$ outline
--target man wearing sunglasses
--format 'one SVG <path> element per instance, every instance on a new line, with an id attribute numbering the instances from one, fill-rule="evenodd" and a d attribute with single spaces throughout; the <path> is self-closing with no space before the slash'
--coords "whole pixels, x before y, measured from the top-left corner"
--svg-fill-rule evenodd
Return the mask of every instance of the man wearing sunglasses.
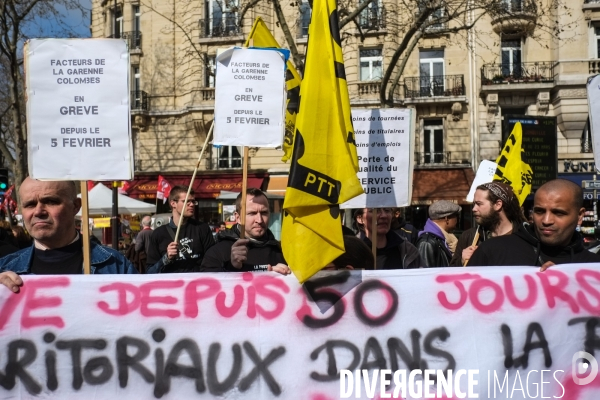
<path id="1" fill-rule="evenodd" d="M 190 191 L 190 196 L 186 198 L 188 188 L 180 185 L 172 187 L 168 200 L 172 210 L 172 217 L 169 223 L 155 229 L 151 236 L 147 258 L 148 273 L 167 273 L 198 272 L 204 256 L 209 248 L 215 244 L 211 230 L 208 224 L 193 219 L 194 209 L 198 203 L 194 199 L 194 191 Z M 179 219 L 183 219 L 177 243 L 174 241 Z"/>

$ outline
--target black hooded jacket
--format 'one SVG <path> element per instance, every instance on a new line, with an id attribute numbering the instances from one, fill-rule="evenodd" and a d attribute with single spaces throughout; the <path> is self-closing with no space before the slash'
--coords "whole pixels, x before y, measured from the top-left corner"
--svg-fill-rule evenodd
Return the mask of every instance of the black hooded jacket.
<path id="1" fill-rule="evenodd" d="M 232 246 L 240 237 L 239 224 L 231 228 L 217 232 L 217 244 L 210 248 L 205 255 L 200 268 L 201 272 L 236 272 L 245 271 L 250 272 L 263 271 L 267 271 L 269 265 L 274 266 L 279 263 L 286 264 L 279 241 L 277 241 L 271 231 L 267 229 L 266 235 L 259 239 L 251 239 L 247 246 L 248 248 L 247 260 L 242 265 L 241 269 L 234 268 L 231 262 L 231 250 Z"/>
<path id="2" fill-rule="evenodd" d="M 584 248 L 581 234 L 575 232 L 568 246 L 546 246 L 539 241 L 532 225 L 525 223 L 513 234 L 499 237 L 481 243 L 469 261 L 467 266 L 517 266 L 521 265 L 540 266 L 549 261 L 556 264 L 600 262 L 600 255 L 590 252 Z"/>

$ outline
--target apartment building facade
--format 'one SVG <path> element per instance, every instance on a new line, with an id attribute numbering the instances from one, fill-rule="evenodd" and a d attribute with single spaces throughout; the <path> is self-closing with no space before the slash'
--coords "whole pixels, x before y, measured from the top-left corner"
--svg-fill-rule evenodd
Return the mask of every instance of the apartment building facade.
<path id="1" fill-rule="evenodd" d="M 540 16 L 534 0 L 499 0 L 498 11 L 480 16 L 476 9 L 463 15 L 462 21 L 445 19 L 443 2 L 415 47 L 406 56 L 406 65 L 394 91 L 392 106 L 414 108 L 415 162 L 413 206 L 420 207 L 442 198 L 465 204 L 464 198 L 480 160 L 497 158 L 503 142 L 504 115 L 556 117 L 557 166 L 559 174 L 570 174 L 586 168 L 591 174 L 591 142 L 587 123 L 586 80 L 600 69 L 600 1 L 574 2 Z M 259 2 L 248 8 L 249 2 L 216 0 L 166 1 L 128 0 L 93 0 L 92 37 L 121 37 L 128 40 L 131 60 L 131 98 L 136 180 L 130 195 L 141 198 L 152 198 L 158 174 L 165 175 L 176 183 L 191 175 L 214 116 L 214 62 L 217 49 L 243 45 L 256 16 L 261 16 L 280 44 L 286 48 L 286 38 L 272 3 Z M 403 13 L 419 11 L 402 9 L 397 1 L 375 0 L 341 31 L 351 106 L 357 108 L 381 107 L 380 96 L 381 80 L 403 34 Z M 197 198 L 215 208 L 214 199 L 221 190 L 239 190 L 241 179 L 241 147 L 210 148 L 201 164 L 200 183 L 196 185 Z M 262 187 L 277 198 L 284 196 L 289 164 L 281 163 L 282 150 L 251 148 L 250 153 L 250 185 Z M 306 0 L 288 3 L 278 2 L 299 53 L 305 55 L 311 8 Z M 475 29 L 453 32 L 450 28 L 475 21 Z"/>

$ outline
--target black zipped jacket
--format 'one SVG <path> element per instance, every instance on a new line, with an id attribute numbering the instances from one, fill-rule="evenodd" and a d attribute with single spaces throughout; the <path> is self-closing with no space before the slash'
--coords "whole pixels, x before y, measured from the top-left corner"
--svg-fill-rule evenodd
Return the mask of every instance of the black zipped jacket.
<path id="1" fill-rule="evenodd" d="M 233 244 L 240 239 L 239 225 L 236 225 L 231 229 L 222 230 L 217 233 L 217 244 L 210 248 L 204 256 L 200 269 L 201 272 L 247 272 L 268 271 L 268 265 L 274 266 L 279 263 L 286 264 L 281 248 L 280 242 L 276 240 L 271 231 L 267 229 L 266 235 L 259 239 L 251 239 L 247 246 L 248 250 L 247 260 L 242 265 L 241 269 L 234 268 L 231 262 L 231 249 Z"/>
<path id="2" fill-rule="evenodd" d="M 549 261 L 556 264 L 600 262 L 600 255 L 590 252 L 584 248 L 582 237 L 578 232 L 574 232 L 571 242 L 566 246 L 547 246 L 540 242 L 532 225 L 524 223 L 513 234 L 494 238 L 481 243 L 469 261 L 467 266 L 518 266 L 523 265 L 540 266 Z"/>

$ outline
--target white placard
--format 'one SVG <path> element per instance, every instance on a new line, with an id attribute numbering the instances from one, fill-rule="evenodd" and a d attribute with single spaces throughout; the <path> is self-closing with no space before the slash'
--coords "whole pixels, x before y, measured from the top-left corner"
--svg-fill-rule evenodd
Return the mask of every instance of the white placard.
<path id="1" fill-rule="evenodd" d="M 589 78 L 587 86 L 587 93 L 588 99 L 590 124 L 589 128 L 591 131 L 593 143 L 594 160 L 597 167 L 600 166 L 600 75 L 596 75 L 593 77 Z"/>
<path id="2" fill-rule="evenodd" d="M 71 180 L 129 180 L 133 178 L 133 157 L 131 141 L 129 90 L 128 80 L 129 68 L 129 55 L 126 42 L 120 39 L 31 39 L 24 49 L 26 55 L 28 146 L 29 172 L 31 177 L 38 179 Z"/>
<path id="3" fill-rule="evenodd" d="M 230 48 L 217 56 L 216 92 L 215 97 L 215 123 L 213 144 L 220 145 L 250 146 L 259 147 L 277 147 L 282 145 L 285 125 L 285 103 L 286 97 L 285 74 L 285 61 L 283 56 L 280 52 L 273 50 L 238 48 Z"/>
<path id="4" fill-rule="evenodd" d="M 352 109 L 352 116 L 359 163 L 359 169 L 358 176 L 365 193 L 342 204 L 340 208 L 357 208 L 398 207 L 410 205 L 412 190 L 413 156 L 412 123 L 411 109 Z"/>
<path id="5" fill-rule="evenodd" d="M 475 192 L 477 187 L 482 184 L 492 182 L 498 165 L 494 162 L 487 160 L 483 160 L 480 164 L 478 168 L 477 172 L 466 199 L 469 202 L 473 202 Z"/>

